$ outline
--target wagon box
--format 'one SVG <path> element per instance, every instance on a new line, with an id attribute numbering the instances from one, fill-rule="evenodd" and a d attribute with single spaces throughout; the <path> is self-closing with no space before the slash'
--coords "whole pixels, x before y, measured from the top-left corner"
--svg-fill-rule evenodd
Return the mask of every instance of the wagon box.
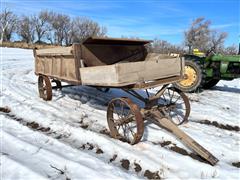
<path id="1" fill-rule="evenodd" d="M 180 79 L 182 75 L 184 63 L 180 58 L 172 58 L 164 59 L 160 56 L 148 54 L 145 44 L 150 42 L 150 41 L 107 38 L 89 38 L 81 44 L 74 44 L 70 47 L 64 47 L 47 49 L 35 50 L 35 74 L 43 74 L 67 82 L 75 84 L 79 84 L 99 86 L 108 86 L 119 87 L 136 84 L 136 83 L 154 80 L 159 80 L 169 78 L 174 78 L 175 81 Z"/>
<path id="2" fill-rule="evenodd" d="M 38 76 L 38 87 L 40 97 L 45 100 L 52 100 L 52 89 L 62 89 L 61 81 L 66 82 L 71 85 L 86 85 L 96 87 L 99 89 L 119 88 L 142 102 L 145 107 L 141 107 L 126 97 L 114 98 L 109 102 L 107 110 L 107 120 L 110 134 L 113 138 L 121 140 L 130 144 L 136 144 L 141 140 L 144 130 L 144 120 L 152 120 L 156 124 L 172 133 L 176 136 L 186 145 L 203 158 L 207 160 L 210 164 L 215 165 L 219 160 L 180 129 L 177 126 L 187 122 L 190 112 L 190 104 L 186 95 L 178 89 L 171 86 L 171 83 L 177 82 L 183 78 L 184 60 L 178 57 L 177 58 L 165 57 L 161 55 L 147 52 L 146 44 L 150 42 L 145 40 L 135 40 L 111 38 L 98 38 L 90 37 L 80 44 L 74 44 L 69 47 L 61 47 L 49 49 L 34 50 L 35 64 L 35 72 Z M 148 88 L 160 86 L 155 94 L 148 92 Z M 146 95 L 137 91 L 139 89 L 145 90 Z M 56 86 L 51 85 L 56 82 Z"/>

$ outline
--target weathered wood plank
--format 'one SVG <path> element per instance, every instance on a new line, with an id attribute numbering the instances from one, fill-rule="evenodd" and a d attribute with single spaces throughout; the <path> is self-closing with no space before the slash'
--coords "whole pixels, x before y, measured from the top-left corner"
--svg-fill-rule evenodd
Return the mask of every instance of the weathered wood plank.
<path id="1" fill-rule="evenodd" d="M 56 47 L 58 48 L 54 48 L 44 49 L 36 50 L 36 52 L 35 52 L 37 56 L 39 55 L 43 56 L 41 55 L 72 55 L 72 47 Z"/>
<path id="2" fill-rule="evenodd" d="M 182 75 L 181 67 L 182 63 L 179 58 L 171 59 L 163 59 L 159 61 L 147 61 L 127 63 L 121 63 L 112 65 L 80 68 L 80 72 L 82 83 L 86 85 L 92 85 L 113 86 L 120 86 L 134 84 L 149 81 L 157 80 L 169 77 L 178 77 Z"/>
<path id="3" fill-rule="evenodd" d="M 80 72 L 79 72 L 81 57 L 81 44 L 73 44 L 72 49 L 75 62 L 75 67 L 76 79 L 80 81 Z"/>

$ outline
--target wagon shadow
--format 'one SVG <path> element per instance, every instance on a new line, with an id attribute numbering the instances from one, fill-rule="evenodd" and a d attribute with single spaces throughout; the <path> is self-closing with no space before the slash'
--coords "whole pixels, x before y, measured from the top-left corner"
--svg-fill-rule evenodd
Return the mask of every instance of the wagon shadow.
<path id="1" fill-rule="evenodd" d="M 61 99 L 62 98 L 67 97 L 73 100 L 76 100 L 81 102 L 81 104 L 86 104 L 95 109 L 102 110 L 107 110 L 108 103 L 113 99 L 115 98 L 126 97 L 130 98 L 132 101 L 140 107 L 144 106 L 143 102 L 125 92 L 120 89 L 112 89 L 111 88 L 109 92 L 102 92 L 96 89 L 96 88 L 85 86 L 75 86 L 71 87 L 67 87 L 62 89 L 61 94 L 57 99 Z M 145 97 L 146 97 L 145 91 L 139 90 L 138 93 Z M 150 93 L 149 93 L 149 95 L 154 95 Z"/>
<path id="2" fill-rule="evenodd" d="M 136 104 L 140 107 L 143 107 L 144 105 L 141 101 L 134 97 L 119 89 L 110 89 L 110 91 L 106 93 L 98 90 L 92 87 L 84 86 L 73 86 L 75 87 L 71 87 L 63 88 L 61 95 L 62 96 L 58 98 L 62 98 L 66 96 L 71 99 L 74 100 L 80 101 L 82 104 L 86 104 L 93 108 L 98 110 L 107 111 L 107 107 L 109 102 L 110 101 L 114 98 L 124 97 L 128 97 Z M 149 140 L 149 135 L 150 131 L 154 130 L 155 131 L 163 131 L 170 136 L 174 137 L 171 132 L 168 131 L 163 128 L 158 126 L 153 119 L 147 119 L 150 121 L 144 121 L 144 133 L 142 138 L 141 141 L 144 142 Z M 144 97 L 148 97 L 147 96 L 144 90 L 138 90 L 137 92 Z M 149 92 L 150 96 L 154 94 Z M 160 135 L 159 140 L 161 137 Z"/>

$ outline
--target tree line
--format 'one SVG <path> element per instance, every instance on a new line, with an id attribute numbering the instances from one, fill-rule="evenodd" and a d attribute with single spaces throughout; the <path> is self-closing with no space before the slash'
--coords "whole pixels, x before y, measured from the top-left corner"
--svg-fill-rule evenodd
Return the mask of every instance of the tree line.
<path id="1" fill-rule="evenodd" d="M 106 36 L 107 28 L 92 20 L 88 18 L 80 17 L 71 18 L 71 17 L 65 14 L 45 10 L 38 13 L 38 14 L 27 16 L 26 15 L 18 16 L 8 9 L 4 9 L 0 14 L 0 36 L 1 42 L 10 42 L 15 34 L 20 38 L 22 42 L 31 43 L 49 43 L 55 45 L 69 45 L 75 42 L 80 42 L 84 39 L 90 36 Z"/>
<path id="2" fill-rule="evenodd" d="M 18 16 L 8 9 L 4 9 L 0 14 L 0 38 L 1 42 L 9 42 L 13 39 L 13 36 L 17 36 L 22 42 L 30 43 L 37 43 L 41 44 L 45 43 L 49 43 L 53 45 L 65 45 L 67 46 L 75 42 L 81 42 L 88 37 L 93 36 L 103 37 L 107 36 L 107 28 L 88 18 L 82 17 L 76 17 L 72 18 L 68 15 L 51 11 L 44 10 L 36 14 L 28 16 L 24 15 Z M 237 54 L 238 50 L 236 44 L 228 47 L 224 47 L 224 43 L 228 33 L 212 29 L 211 28 L 211 21 L 207 20 L 203 17 L 199 17 L 192 21 L 192 22 L 186 31 L 184 31 L 184 42 L 180 45 L 176 45 L 172 44 L 167 41 L 156 38 L 149 47 L 149 51 L 163 54 L 170 53 L 191 53 L 196 48 L 205 53 L 212 51 L 216 53 L 231 54 Z"/>
<path id="3" fill-rule="evenodd" d="M 204 18 L 203 17 L 199 17 L 192 21 L 192 22 L 189 27 L 185 32 L 184 30 L 184 41 L 182 44 L 177 46 L 163 40 L 155 39 L 152 44 L 151 49 L 153 52 L 162 53 L 192 53 L 193 49 L 197 49 L 201 51 L 201 52 L 208 53 L 212 51 L 215 53 L 228 54 L 237 54 L 238 52 L 238 48 L 236 45 L 232 45 L 227 47 L 224 46 L 224 43 L 228 35 L 226 32 L 222 32 L 218 30 L 214 29 L 211 28 L 211 21 Z"/>

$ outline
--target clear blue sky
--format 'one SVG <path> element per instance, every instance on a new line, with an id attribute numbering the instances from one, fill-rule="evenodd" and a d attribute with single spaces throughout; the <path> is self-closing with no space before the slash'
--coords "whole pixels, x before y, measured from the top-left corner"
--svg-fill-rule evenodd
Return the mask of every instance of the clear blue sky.
<path id="1" fill-rule="evenodd" d="M 186 30 L 193 19 L 202 16 L 212 21 L 212 28 L 222 31 L 227 32 L 228 36 L 225 45 L 238 44 L 240 32 L 240 0 L 131 0 L 62 0 L 1 0 L 1 7 L 6 6 L 18 14 L 32 14 L 42 10 L 51 10 L 67 14 L 71 16 L 81 16 L 88 17 L 107 27 L 109 36 L 116 37 L 126 36 L 129 37 L 138 37 L 146 39 L 152 39 L 157 38 L 166 40 L 172 43 L 179 44 L 183 42 L 183 32 Z"/>

